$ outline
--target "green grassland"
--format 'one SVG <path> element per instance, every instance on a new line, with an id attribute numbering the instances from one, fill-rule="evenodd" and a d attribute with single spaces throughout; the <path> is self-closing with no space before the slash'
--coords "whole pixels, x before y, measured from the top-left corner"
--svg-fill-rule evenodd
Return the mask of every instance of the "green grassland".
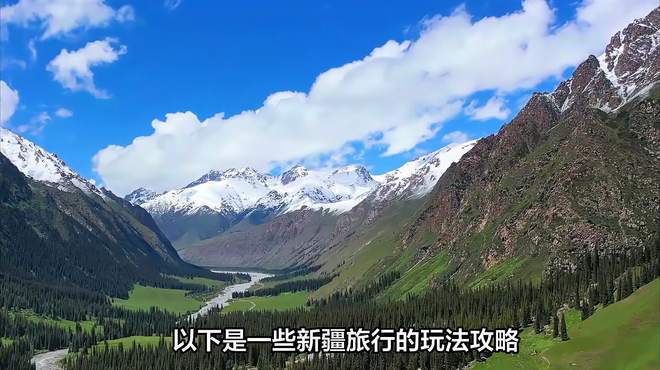
<path id="1" fill-rule="evenodd" d="M 301 292 L 288 293 L 284 293 L 274 296 L 268 296 L 258 297 L 256 296 L 231 300 L 227 306 L 222 310 L 225 312 L 245 311 L 254 310 L 270 310 L 281 311 L 304 307 L 309 295 L 309 291 L 299 291 Z"/>
<path id="2" fill-rule="evenodd" d="M 147 310 L 151 307 L 155 307 L 175 313 L 182 314 L 199 309 L 203 303 L 191 296 L 186 295 L 187 291 L 174 289 L 167 289 L 144 286 L 136 284 L 129 294 L 129 298 L 127 300 L 114 298 L 112 303 L 117 306 L 135 310 Z"/>
<path id="3" fill-rule="evenodd" d="M 560 370 L 569 369 L 606 370 L 610 369 L 643 370 L 660 368 L 660 278 L 642 287 L 628 298 L 598 310 L 585 321 L 580 321 L 576 312 L 572 311 L 567 317 L 567 324 L 570 341 L 563 342 L 542 334 L 538 335 L 529 329 L 521 333 L 520 353 L 516 355 L 495 354 L 485 362 L 476 364 L 473 368 L 478 370 L 493 369 L 499 370 L 512 369 L 553 369 Z"/>

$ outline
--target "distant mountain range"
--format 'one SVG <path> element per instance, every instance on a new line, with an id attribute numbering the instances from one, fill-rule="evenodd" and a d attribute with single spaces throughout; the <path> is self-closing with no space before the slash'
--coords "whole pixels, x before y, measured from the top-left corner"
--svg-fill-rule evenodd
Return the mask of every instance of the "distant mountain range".
<path id="1" fill-rule="evenodd" d="M 159 194 L 144 188 L 138 189 L 127 195 L 125 199 L 148 210 L 169 238 L 180 248 L 219 235 L 244 220 L 254 224 L 261 224 L 275 217 L 304 209 L 330 213 L 338 215 L 349 211 L 362 201 L 371 196 L 376 200 L 384 201 L 396 198 L 419 198 L 430 192 L 442 173 L 474 145 L 476 140 L 465 143 L 451 145 L 407 163 L 400 168 L 379 176 L 372 176 L 364 166 L 353 165 L 333 170 L 313 170 L 297 165 L 277 176 L 261 173 L 251 168 L 247 168 L 210 171 L 183 188 Z"/>

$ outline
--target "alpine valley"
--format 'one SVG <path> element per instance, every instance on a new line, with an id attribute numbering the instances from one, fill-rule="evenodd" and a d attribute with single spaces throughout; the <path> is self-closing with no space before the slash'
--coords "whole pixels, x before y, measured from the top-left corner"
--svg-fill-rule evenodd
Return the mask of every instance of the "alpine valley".
<path id="1" fill-rule="evenodd" d="M 476 140 L 451 144 L 410 161 L 395 170 L 376 175 L 360 164 L 328 169 L 296 165 L 276 175 L 248 167 L 211 170 L 181 188 L 158 193 L 142 187 L 122 197 L 83 178 L 52 153 L 8 129 L 0 129 L 0 369 L 120 370 L 302 369 L 657 369 L 660 365 L 660 263 L 660 10 L 659 6 L 612 36 L 602 56 L 588 56 L 553 91 L 534 93 L 518 113 L 496 133 Z M 364 328 L 368 330 L 438 328 L 510 328 L 520 331 L 517 354 L 488 350 L 420 350 L 319 355 L 271 351 L 270 344 L 249 345 L 246 352 L 172 352 L 172 331 L 180 325 L 195 328 L 244 328 L 248 336 L 269 336 L 278 328 Z"/>

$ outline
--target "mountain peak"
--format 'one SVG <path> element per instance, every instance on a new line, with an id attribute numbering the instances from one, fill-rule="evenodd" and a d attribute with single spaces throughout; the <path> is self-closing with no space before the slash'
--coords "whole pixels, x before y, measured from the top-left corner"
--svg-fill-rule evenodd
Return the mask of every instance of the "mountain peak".
<path id="1" fill-rule="evenodd" d="M 124 196 L 124 199 L 131 203 L 136 205 L 140 205 L 158 196 L 159 194 L 152 190 L 141 187 Z"/>
<path id="2" fill-rule="evenodd" d="M 297 164 L 290 169 L 281 174 L 281 181 L 284 186 L 300 178 L 308 175 L 309 171 L 303 166 L 299 164 Z"/>
<path id="3" fill-rule="evenodd" d="M 430 192 L 433 188 L 442 174 L 448 169 L 451 164 L 458 161 L 462 156 L 473 148 L 477 142 L 477 139 L 459 144 L 450 144 L 438 150 L 424 155 L 416 159 L 406 163 L 399 168 L 376 177 L 376 180 L 380 182 L 381 186 L 376 190 L 376 198 L 380 200 L 384 200 L 404 197 L 415 198 L 420 197 Z"/>
<path id="4" fill-rule="evenodd" d="M 0 150 L 24 175 L 37 181 L 43 182 L 51 185 L 55 185 L 63 190 L 72 190 L 76 188 L 88 193 L 95 193 L 101 196 L 105 196 L 98 188 L 69 168 L 60 158 L 21 136 L 5 128 L 0 128 Z"/>
<path id="5" fill-rule="evenodd" d="M 219 181 L 229 179 L 244 179 L 250 182 L 258 182 L 265 183 L 270 177 L 250 167 L 245 167 L 238 169 L 233 167 L 223 171 L 217 170 L 211 170 L 196 180 L 187 185 L 185 188 L 190 188 L 211 181 Z"/>
<path id="6" fill-rule="evenodd" d="M 657 62 L 660 52 L 660 7 L 653 10 L 649 15 L 630 24 L 623 30 L 618 32 L 612 37 L 603 54 L 598 57 L 591 55 L 576 68 L 571 78 L 561 83 L 553 93 L 546 95 L 560 112 L 567 110 L 576 104 L 585 104 L 608 112 L 616 110 L 630 100 L 647 91 L 655 84 L 660 77 L 660 67 Z"/>
<path id="7" fill-rule="evenodd" d="M 342 184 L 363 186 L 364 185 L 375 182 L 368 170 L 364 166 L 360 165 L 350 165 L 345 167 L 337 169 L 333 171 L 330 177 L 332 180 Z"/>

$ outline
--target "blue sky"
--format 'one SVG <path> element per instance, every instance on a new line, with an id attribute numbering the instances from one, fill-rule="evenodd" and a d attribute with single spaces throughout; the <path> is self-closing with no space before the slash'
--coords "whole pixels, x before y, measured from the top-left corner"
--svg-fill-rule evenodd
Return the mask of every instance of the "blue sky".
<path id="1" fill-rule="evenodd" d="M 161 189 L 187 183 L 206 169 L 248 165 L 272 172 L 296 162 L 323 167 L 363 162 L 376 174 L 393 169 L 422 152 L 435 150 L 451 142 L 481 137 L 496 132 L 521 106 L 533 91 L 551 89 L 590 53 L 600 52 L 613 32 L 650 8 L 655 1 L 638 0 L 628 7 L 623 1 L 595 0 L 589 3 L 531 0 L 524 5 L 519 1 L 288 1 L 201 2 L 188 0 L 163 2 L 91 1 L 95 7 L 80 10 L 81 18 L 73 23 L 54 18 L 36 1 L 0 1 L 3 6 L 21 7 L 21 13 L 3 11 L 1 80 L 19 96 L 14 115 L 5 113 L 2 123 L 62 157 L 73 169 L 122 194 L 138 184 Z M 467 55 L 465 62 L 439 63 L 457 52 L 444 46 L 451 45 L 453 18 L 458 24 L 454 42 L 480 35 L 484 45 L 518 33 L 530 33 L 512 38 L 529 46 L 550 44 L 557 50 L 550 59 L 541 50 L 521 61 L 523 72 L 480 84 L 467 78 L 473 61 L 475 72 L 492 74 L 482 64 L 492 62 L 516 70 L 519 57 L 503 53 L 490 60 L 477 60 L 479 49 Z M 268 96 L 281 90 L 308 93 L 321 73 L 364 58 L 390 40 L 395 42 L 382 63 L 366 63 L 357 70 L 362 76 L 349 81 L 349 74 L 341 75 L 342 82 L 318 89 L 320 98 L 313 102 L 311 96 L 270 109 L 276 112 L 241 116 L 242 111 L 260 109 Z M 104 42 L 113 60 L 92 66 L 94 91 L 75 73 L 76 59 L 53 63 L 63 50 L 78 51 L 95 42 Z M 198 118 L 184 117 L 180 130 L 156 133 L 151 121 L 157 119 L 169 128 L 165 114 L 190 111 Z M 278 134 L 286 135 L 286 147 L 262 145 L 248 128 L 259 126 L 272 133 L 273 141 L 282 141 Z M 451 91 L 412 97 L 417 83 Z M 411 91 L 392 100 L 369 91 L 396 91 L 396 85 Z M 238 129 L 191 132 L 186 127 L 233 125 Z M 398 118 L 381 127 L 369 119 L 380 113 Z M 491 17 L 492 38 L 475 27 L 485 17 Z M 311 131 L 337 124 L 337 136 L 315 135 Z M 491 98 L 497 109 L 478 118 L 478 112 Z M 390 78 L 394 81 L 371 83 L 370 72 L 386 70 L 371 79 Z M 144 143 L 130 147 L 135 137 L 148 136 Z M 522 30 L 518 22 L 527 22 L 535 32 Z M 408 39 L 418 46 L 419 52 L 402 44 Z M 63 108 L 73 114 L 62 118 L 55 112 Z M 370 127 L 352 135 L 351 126 L 358 131 L 362 122 Z M 350 120 L 354 111 L 356 121 L 344 126 L 337 122 Z M 94 163 L 93 157 L 112 144 L 115 149 L 102 152 Z M 391 109 L 400 102 L 406 113 Z M 201 123 L 222 111 L 223 117 Z M 599 20 L 588 17 L 592 7 Z M 520 21 L 510 19 L 511 13 L 520 15 Z M 619 12 L 612 4 L 628 9 Z"/>

